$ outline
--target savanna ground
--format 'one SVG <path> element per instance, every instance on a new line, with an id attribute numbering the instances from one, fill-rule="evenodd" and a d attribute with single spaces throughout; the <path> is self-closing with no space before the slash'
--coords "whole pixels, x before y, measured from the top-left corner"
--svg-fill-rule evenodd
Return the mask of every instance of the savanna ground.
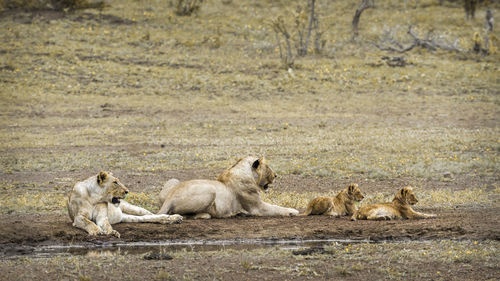
<path id="1" fill-rule="evenodd" d="M 500 188 L 499 184 L 500 120 L 500 56 L 497 51 L 500 26 L 496 21 L 493 34 L 484 32 L 484 17 L 487 6 L 497 15 L 500 5 L 486 2 L 479 6 L 475 20 L 466 21 L 461 4 L 445 1 L 441 7 L 436 0 L 404 1 L 384 0 L 362 13 L 359 39 L 351 41 L 350 24 L 359 1 L 317 1 L 324 48 L 318 53 L 296 58 L 290 71 L 282 63 L 271 22 L 281 14 L 293 35 L 295 19 L 304 20 L 304 15 L 294 15 L 295 8 L 306 1 L 206 1 L 196 15 L 176 16 L 174 6 L 165 1 L 112 1 L 109 8 L 60 12 L 4 10 L 0 17 L 0 234 L 0 279 L 5 280 L 68 280 L 136 279 L 191 280 L 222 279 L 352 279 L 489 280 L 500 275 Z M 211 178 L 246 154 L 265 155 L 279 176 L 271 191 L 261 196 L 269 202 L 304 210 L 308 200 L 319 195 L 333 195 L 350 182 L 357 182 L 366 195 L 363 204 L 390 200 L 398 187 L 413 185 L 420 200 L 415 209 L 439 215 L 431 220 L 373 222 L 321 217 L 272 218 L 242 217 L 201 221 L 187 219 L 180 225 L 115 224 L 123 242 L 216 239 L 354 239 L 361 243 L 332 243 L 301 256 L 279 247 L 243 250 L 173 251 L 166 247 L 160 251 L 174 256 L 172 260 L 145 260 L 143 256 L 117 252 L 111 254 L 61 255 L 40 258 L 29 254 L 40 245 L 95 245 L 119 241 L 111 237 L 92 238 L 72 227 L 64 203 L 73 184 L 103 170 L 112 171 L 131 191 L 128 201 L 157 211 L 156 197 L 166 179 Z M 396 39 L 407 45 L 409 24 L 422 36 L 431 30 L 444 42 L 455 42 L 461 51 L 429 50 L 419 47 L 402 54 L 380 50 L 372 44 L 391 31 Z M 474 33 L 489 37 L 494 46 L 488 56 L 472 53 Z M 388 66 L 382 57 L 404 56 L 407 66 L 397 67 Z"/>

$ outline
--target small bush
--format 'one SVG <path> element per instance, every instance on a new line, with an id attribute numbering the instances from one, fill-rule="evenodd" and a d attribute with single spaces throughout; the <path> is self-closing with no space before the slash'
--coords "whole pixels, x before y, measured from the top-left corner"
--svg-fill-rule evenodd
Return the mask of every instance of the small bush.
<path id="1" fill-rule="evenodd" d="M 189 16 L 199 10 L 203 1 L 204 0 L 177 0 L 177 2 L 175 6 L 175 14 L 179 16 Z"/>

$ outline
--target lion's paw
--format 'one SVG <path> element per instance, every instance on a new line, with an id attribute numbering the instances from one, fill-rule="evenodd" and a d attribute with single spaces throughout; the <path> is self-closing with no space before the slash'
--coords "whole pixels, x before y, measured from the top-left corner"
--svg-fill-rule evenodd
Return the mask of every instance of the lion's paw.
<path id="1" fill-rule="evenodd" d="M 159 217 L 160 215 L 160 221 L 158 221 L 162 224 L 182 223 L 183 218 L 182 216 L 177 214 L 173 215 L 160 214 Z"/>
<path id="2" fill-rule="evenodd" d="M 87 230 L 88 231 L 88 235 L 93 236 L 95 236 L 105 234 L 103 230 L 97 226 L 93 227 L 92 228 Z"/>
<path id="3" fill-rule="evenodd" d="M 299 211 L 294 209 L 289 209 L 288 212 L 288 216 L 297 216 L 299 213 Z"/>
<path id="4" fill-rule="evenodd" d="M 184 218 L 180 215 L 176 214 L 172 215 L 170 215 L 170 223 L 181 223 L 183 219 Z"/>
<path id="5" fill-rule="evenodd" d="M 120 233 L 115 230 L 113 230 L 109 233 L 107 234 L 110 235 L 114 236 L 118 238 L 120 238 Z"/>

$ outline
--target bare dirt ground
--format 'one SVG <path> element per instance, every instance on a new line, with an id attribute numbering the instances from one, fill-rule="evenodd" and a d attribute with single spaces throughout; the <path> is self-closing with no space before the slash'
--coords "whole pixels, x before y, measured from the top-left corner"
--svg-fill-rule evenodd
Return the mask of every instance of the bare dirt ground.
<path id="1" fill-rule="evenodd" d="M 426 220 L 380 221 L 350 221 L 349 217 L 331 218 L 326 216 L 290 217 L 273 217 L 269 218 L 255 217 L 238 217 L 227 219 L 195 220 L 188 217 L 180 224 L 172 225 L 146 224 L 137 224 L 123 223 L 113 227 L 121 233 L 121 239 L 106 236 L 90 237 L 81 230 L 72 227 L 69 217 L 63 214 L 46 213 L 38 214 L 0 214 L 0 242 L 5 251 L 20 245 L 29 246 L 86 242 L 99 243 L 118 240 L 131 242 L 137 241 L 179 240 L 202 239 L 239 239 L 262 238 L 285 239 L 347 239 L 380 241 L 381 240 L 422 240 L 439 239 L 500 240 L 500 224 L 499 207 L 468 206 L 442 209 L 433 208 L 421 209 L 418 205 L 414 208 L 423 212 L 438 214 L 438 218 Z M 307 186 L 309 191 L 325 192 L 332 186 L 342 186 L 347 182 L 323 178 L 287 175 L 277 181 L 274 188 L 280 191 L 304 191 L 303 187 Z M 214 171 L 208 170 L 192 171 L 171 171 L 160 176 L 139 176 L 134 178 L 124 177 L 123 182 L 136 182 L 131 189 L 139 189 L 138 185 L 143 186 L 159 185 L 163 178 L 210 178 Z M 387 181 L 381 180 L 361 183 L 363 190 L 371 192 L 395 190 L 404 183 L 404 179 Z M 438 188 L 451 188 L 458 190 L 466 184 L 465 180 L 451 183 L 443 182 L 428 182 L 424 184 Z M 31 182 L 45 182 L 53 175 L 49 173 L 32 173 L 24 179 Z"/>
<path id="2" fill-rule="evenodd" d="M 121 239 L 106 236 L 90 237 L 80 230 L 72 227 L 67 216 L 50 214 L 0 215 L 0 252 L 4 258 L 16 256 L 17 258 L 0 261 L 1 280 L 56 279 L 63 277 L 85 280 L 113 279 L 123 275 L 133 280 L 144 278 L 156 280 L 214 279 L 223 280 L 274 280 L 278 279 L 301 280 L 348 280 L 399 279 L 426 280 L 430 277 L 445 280 L 494 280 L 500 272 L 498 265 L 498 242 L 500 238 L 500 219 L 498 215 L 500 208 L 459 208 L 455 209 L 425 209 L 421 211 L 437 213 L 439 218 L 426 220 L 384 221 L 351 221 L 347 218 L 331 218 L 324 216 L 292 217 L 279 218 L 245 217 L 204 220 L 185 219 L 181 224 L 170 225 L 148 224 L 118 224 L 113 227 L 121 233 Z M 292 251 L 273 248 L 258 250 L 245 249 L 198 252 L 194 248 L 189 252 L 173 250 L 167 246 L 152 251 L 173 260 L 148 260 L 145 255 L 122 252 L 90 251 L 84 256 L 62 256 L 49 259 L 33 258 L 33 251 L 41 246 L 62 245 L 83 245 L 97 247 L 116 242 L 179 241 L 243 240 L 257 238 L 272 240 L 336 239 L 367 240 L 379 243 L 371 244 L 351 242 Z M 28 257 L 28 265 L 19 258 Z"/>
<path id="3" fill-rule="evenodd" d="M 338 218 L 331 218 L 326 216 L 288 217 L 283 218 L 279 217 L 264 218 L 260 217 L 238 217 L 226 219 L 196 220 L 187 218 L 180 224 L 169 225 L 151 224 L 136 224 L 124 223 L 113 226 L 121 235 L 121 239 L 105 236 L 95 237 L 89 237 L 83 231 L 73 227 L 68 217 L 60 215 L 50 215 L 36 214 L 17 216 L 2 215 L 0 225 L 0 242 L 4 245 L 30 245 L 87 242 L 98 243 L 117 240 L 133 242 L 140 241 L 207 239 L 238 239 L 261 238 L 284 239 L 350 239 L 361 240 L 365 239 L 377 241 L 384 240 L 418 240 L 441 239 L 500 240 L 499 218 L 498 214 L 500 208 L 479 209 L 475 208 L 449 210 L 425 209 L 420 211 L 436 213 L 440 217 L 429 220 L 377 221 L 350 221 L 348 217 Z"/>

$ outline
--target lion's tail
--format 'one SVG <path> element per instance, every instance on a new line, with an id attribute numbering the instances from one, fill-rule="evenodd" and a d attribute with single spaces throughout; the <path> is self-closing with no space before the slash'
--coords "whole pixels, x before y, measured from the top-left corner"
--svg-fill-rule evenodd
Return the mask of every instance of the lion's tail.
<path id="1" fill-rule="evenodd" d="M 312 212 L 312 207 L 308 206 L 308 207 L 304 213 L 298 215 L 301 216 L 307 216 L 311 214 Z"/>

